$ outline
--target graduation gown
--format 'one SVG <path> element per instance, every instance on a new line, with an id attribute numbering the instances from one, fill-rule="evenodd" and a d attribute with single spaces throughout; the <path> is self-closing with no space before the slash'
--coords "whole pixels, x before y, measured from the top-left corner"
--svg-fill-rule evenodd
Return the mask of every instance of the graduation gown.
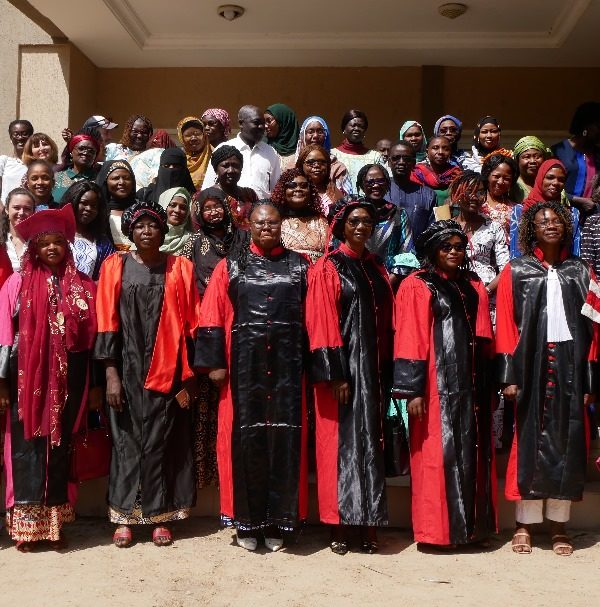
<path id="1" fill-rule="evenodd" d="M 415 541 L 439 545 L 462 544 L 483 539 L 496 530 L 495 477 L 491 425 L 491 402 L 489 386 L 489 372 L 484 363 L 493 357 L 493 336 L 486 293 L 482 282 L 473 274 L 452 282 L 436 271 L 419 271 L 402 282 L 396 298 L 396 326 L 394 356 L 394 392 L 408 398 L 419 396 L 424 398 L 425 410 L 422 420 L 409 416 L 410 433 L 412 518 Z"/>
<path id="2" fill-rule="evenodd" d="M 98 288 L 97 307 L 99 329 L 93 357 L 100 360 L 111 359 L 117 362 L 125 396 L 123 411 L 109 410 L 113 445 L 109 481 L 108 502 L 111 507 L 125 514 L 131 514 L 139 496 L 143 517 L 151 517 L 191 507 L 195 502 L 195 483 L 192 447 L 192 423 L 191 410 L 181 408 L 175 398 L 184 381 L 194 375 L 188 360 L 188 340 L 192 351 L 198 315 L 199 299 L 193 275 L 193 264 L 185 258 L 168 255 L 164 266 L 150 269 L 134 260 L 131 256 L 117 253 L 107 258 L 102 267 Z"/>
<path id="3" fill-rule="evenodd" d="M 536 256 L 525 256 L 512 260 L 501 273 L 497 294 L 497 330 L 496 344 L 498 380 L 505 384 L 516 384 L 518 388 L 515 413 L 516 425 L 506 476 L 506 498 L 510 500 L 547 498 L 577 500 L 582 498 L 586 467 L 588 432 L 586 428 L 588 421 L 583 402 L 584 394 L 595 392 L 597 381 L 598 325 L 581 314 L 590 282 L 590 271 L 586 263 L 575 257 L 567 258 L 555 266 L 561 290 L 567 324 L 573 340 L 556 343 L 547 343 L 547 291 L 548 271 L 540 251 L 536 250 Z"/>
<path id="4" fill-rule="evenodd" d="M 217 264 L 205 293 L 201 308 L 201 318 L 196 347 L 195 366 L 204 369 L 222 368 L 228 370 L 228 380 L 221 390 L 218 415 L 217 458 L 219 475 L 221 516 L 224 523 L 246 531 L 274 525 L 291 530 L 307 516 L 307 421 L 304 377 L 305 339 L 304 313 L 308 260 L 297 253 L 277 246 L 268 256 L 252 242 L 244 262 L 227 257 Z"/>
<path id="5" fill-rule="evenodd" d="M 383 450 L 382 415 L 390 399 L 393 338 L 393 295 L 385 268 L 378 258 L 368 252 L 361 258 L 342 242 L 339 248 L 319 260 L 310 270 L 307 309 L 307 325 L 311 354 L 311 378 L 315 385 L 316 451 L 319 515 L 322 522 L 330 524 L 363 525 L 386 525 L 388 519 L 385 489 L 385 472 Z M 334 397 L 329 381 L 344 380 L 350 383 L 351 402 L 341 406 Z"/>

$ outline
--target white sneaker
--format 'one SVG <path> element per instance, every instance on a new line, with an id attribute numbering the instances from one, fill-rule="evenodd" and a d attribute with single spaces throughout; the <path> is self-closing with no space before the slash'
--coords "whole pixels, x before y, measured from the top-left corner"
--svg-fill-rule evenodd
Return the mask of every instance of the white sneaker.
<path id="1" fill-rule="evenodd" d="M 271 538 L 265 537 L 265 547 L 270 550 L 274 552 L 278 551 L 279 550 L 283 547 L 283 539 L 281 538 Z"/>
<path id="2" fill-rule="evenodd" d="M 237 545 L 249 551 L 255 551 L 257 547 L 257 540 L 255 537 L 251 537 L 241 538 L 236 534 Z"/>

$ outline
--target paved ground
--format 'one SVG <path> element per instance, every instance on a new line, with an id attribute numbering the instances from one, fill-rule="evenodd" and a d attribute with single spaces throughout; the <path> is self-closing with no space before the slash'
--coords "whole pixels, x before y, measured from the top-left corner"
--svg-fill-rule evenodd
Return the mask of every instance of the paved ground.
<path id="1" fill-rule="evenodd" d="M 510 550 L 508 533 L 493 539 L 490 549 L 485 551 L 467 550 L 452 555 L 420 551 L 407 531 L 392 529 L 381 532 L 381 552 L 375 556 L 353 552 L 341 557 L 331 553 L 327 546 L 328 534 L 322 527 L 312 526 L 305 529 L 299 540 L 280 553 L 249 553 L 233 545 L 231 531 L 217 529 L 215 519 L 195 518 L 184 522 L 177 528 L 175 545 L 164 548 L 155 548 L 149 540 L 149 533 L 140 534 L 139 541 L 128 550 L 118 550 L 110 544 L 112 526 L 102 519 L 82 519 L 67 529 L 69 549 L 58 554 L 41 548 L 32 554 L 21 554 L 14 549 L 3 530 L 0 539 L 0 578 L 3 582 L 0 605 L 24 607 L 32 606 L 95 607 L 110 605 L 137 607 L 185 607 L 198 605 L 283 606 L 345 605 L 444 606 L 509 607 L 518 603 L 528 607 L 562 605 L 591 607 L 599 602 L 600 534 L 573 531 L 577 552 L 569 558 L 554 556 L 544 533 L 540 530 L 539 545 L 530 556 L 516 556 Z"/>

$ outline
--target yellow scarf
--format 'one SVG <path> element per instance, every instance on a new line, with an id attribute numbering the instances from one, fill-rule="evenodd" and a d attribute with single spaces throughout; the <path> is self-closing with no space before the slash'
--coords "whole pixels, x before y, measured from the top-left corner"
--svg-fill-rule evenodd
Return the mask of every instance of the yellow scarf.
<path id="1" fill-rule="evenodd" d="M 179 121 L 177 128 L 177 132 L 179 140 L 182 144 L 187 157 L 187 167 L 191 175 L 195 188 L 199 191 L 201 190 L 205 175 L 212 153 L 212 148 L 207 139 L 206 134 L 204 134 L 204 147 L 201 153 L 197 155 L 193 155 L 189 154 L 185 147 L 183 139 L 182 127 L 188 123 L 193 122 L 202 123 L 200 118 L 192 116 L 188 116 Z"/>

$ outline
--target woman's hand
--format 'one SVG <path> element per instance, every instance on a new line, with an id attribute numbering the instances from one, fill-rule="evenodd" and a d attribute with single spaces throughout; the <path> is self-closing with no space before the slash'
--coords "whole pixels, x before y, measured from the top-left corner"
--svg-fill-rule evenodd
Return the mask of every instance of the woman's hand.
<path id="1" fill-rule="evenodd" d="M 419 421 L 422 421 L 426 408 L 425 406 L 425 402 L 423 397 L 418 396 L 407 400 L 407 410 L 410 416 L 418 417 Z"/>
<path id="2" fill-rule="evenodd" d="M 211 369 L 208 374 L 209 379 L 218 387 L 222 387 L 225 383 L 227 375 L 227 369 L 221 369 Z"/>
<path id="3" fill-rule="evenodd" d="M 88 407 L 90 411 L 97 411 L 101 409 L 103 392 L 101 387 L 94 387 L 89 390 L 88 395 Z"/>
<path id="4" fill-rule="evenodd" d="M 336 380 L 331 382 L 332 389 L 334 397 L 340 405 L 347 405 L 350 401 L 350 387 L 348 382 L 344 380 Z"/>
<path id="5" fill-rule="evenodd" d="M 121 380 L 118 374 L 118 372 L 115 366 L 106 366 L 106 398 L 108 405 L 117 411 L 122 412 L 124 400 L 124 394 Z"/>
<path id="6" fill-rule="evenodd" d="M 0 378 L 0 413 L 1 413 L 10 407 L 10 391 L 9 387 L 8 382 L 5 378 Z"/>
<path id="7" fill-rule="evenodd" d="M 511 384 L 505 386 L 502 391 L 503 395 L 507 400 L 512 401 L 516 400 L 518 391 L 518 386 L 515 384 Z"/>

